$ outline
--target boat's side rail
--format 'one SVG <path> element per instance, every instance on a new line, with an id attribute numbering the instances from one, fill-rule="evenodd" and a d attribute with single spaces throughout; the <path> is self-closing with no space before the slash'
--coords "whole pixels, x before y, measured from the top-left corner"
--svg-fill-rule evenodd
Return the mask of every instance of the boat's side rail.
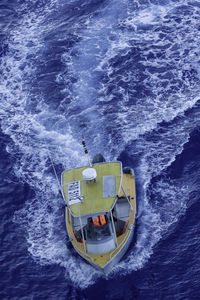
<path id="1" fill-rule="evenodd" d="M 133 207 L 124 189 L 122 185 L 121 187 L 126 198 L 130 206 L 132 211 L 133 211 Z"/>
<path id="2" fill-rule="evenodd" d="M 77 241 L 72 228 L 72 225 L 69 224 L 73 222 L 72 221 L 69 211 L 69 209 L 66 205 L 66 224 L 68 232 L 69 238 L 73 246 L 77 251 L 81 255 L 84 257 L 85 256 L 91 259 L 91 261 L 95 261 L 94 260 L 91 256 L 86 253 L 87 249 L 86 250 L 87 245 L 85 239 L 83 238 L 83 243 L 80 243 Z M 84 250 L 83 252 L 80 248 L 83 248 Z M 83 237 L 83 233 L 82 232 L 82 237 Z"/>
<path id="3" fill-rule="evenodd" d="M 130 233 L 130 229 L 128 229 L 126 234 L 124 238 L 120 244 L 110 253 L 110 259 L 111 259 L 114 253 L 120 248 L 127 238 L 127 237 Z"/>
<path id="4" fill-rule="evenodd" d="M 89 255 L 84 252 L 83 252 L 75 245 L 76 244 L 72 242 L 74 247 L 77 251 L 77 252 L 81 253 L 81 255 L 88 257 L 94 262 L 95 260 Z"/>

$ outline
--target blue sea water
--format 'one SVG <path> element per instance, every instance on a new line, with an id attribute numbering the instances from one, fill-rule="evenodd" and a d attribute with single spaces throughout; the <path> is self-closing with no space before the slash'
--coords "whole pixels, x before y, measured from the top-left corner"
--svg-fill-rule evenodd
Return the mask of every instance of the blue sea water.
<path id="1" fill-rule="evenodd" d="M 1 215 L 0 299 L 63 300 L 75 299 L 180 300 L 200 300 L 200 228 L 199 224 L 200 196 L 200 2 L 192 0 L 52 0 L 1 0 L 0 5 L 0 194 Z M 120 159 L 124 164 L 134 168 L 137 182 L 137 220 L 134 238 L 125 256 L 106 278 L 66 247 L 67 235 L 65 226 L 64 203 L 60 195 L 48 154 L 52 157 L 58 174 L 63 170 L 87 163 L 81 144 L 82 133 L 86 138 L 90 156 L 100 152 L 109 160 Z"/>

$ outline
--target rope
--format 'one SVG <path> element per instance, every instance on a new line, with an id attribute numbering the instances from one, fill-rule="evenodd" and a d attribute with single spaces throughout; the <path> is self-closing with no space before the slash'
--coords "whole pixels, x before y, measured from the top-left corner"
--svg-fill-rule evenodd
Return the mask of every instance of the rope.
<path id="1" fill-rule="evenodd" d="M 50 153 L 48 146 L 47 147 L 48 154 L 51 164 L 51 165 L 53 169 L 57 182 L 59 190 L 65 202 L 66 202 L 65 198 L 63 194 L 61 185 L 59 180 L 58 177 L 54 164 L 51 156 Z"/>

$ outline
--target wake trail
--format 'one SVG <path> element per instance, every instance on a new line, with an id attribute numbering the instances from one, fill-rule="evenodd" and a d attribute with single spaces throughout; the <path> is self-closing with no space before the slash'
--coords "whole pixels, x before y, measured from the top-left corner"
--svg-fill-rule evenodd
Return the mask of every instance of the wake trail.
<path id="1" fill-rule="evenodd" d="M 186 208 L 187 198 L 193 189 L 192 181 L 186 188 L 182 180 L 158 179 L 154 185 L 152 180 L 164 173 L 182 151 L 189 138 L 192 131 L 198 124 L 199 116 L 195 109 L 199 102 L 199 71 L 197 67 L 199 48 L 197 17 L 200 9 L 186 4 L 184 14 L 181 15 L 180 5 L 186 2 L 175 3 L 170 1 L 165 5 L 154 5 L 139 1 L 134 10 L 134 3 L 127 1 L 108 1 L 86 15 L 77 17 L 61 15 L 59 8 L 62 1 L 52 1 L 44 7 L 39 7 L 24 16 L 19 26 L 10 34 L 8 51 L 1 59 L 1 99 L 0 110 L 2 131 L 10 136 L 13 142 L 8 144 L 7 152 L 17 154 L 14 169 L 15 174 L 21 181 L 29 184 L 35 193 L 33 199 L 28 199 L 23 209 L 15 213 L 14 221 L 26 227 L 28 248 L 34 260 L 42 265 L 55 263 L 64 267 L 66 271 L 66 278 L 70 278 L 74 285 L 84 288 L 95 283 L 96 279 L 102 275 L 86 264 L 79 257 L 75 257 L 67 250 L 63 212 L 63 203 L 49 162 L 48 149 L 57 168 L 62 169 L 72 168 L 87 163 L 78 140 L 82 132 L 88 137 L 87 143 L 91 145 L 91 154 L 102 152 L 108 160 L 116 159 L 128 145 L 130 157 L 137 157 L 136 177 L 139 183 L 138 216 L 138 238 L 125 259 L 113 269 L 113 274 L 132 272 L 143 267 L 153 253 L 153 249 L 172 224 L 177 221 Z M 55 82 L 62 86 L 58 93 L 56 89 L 46 97 L 48 91 Z M 70 1 L 71 8 L 76 8 L 78 1 Z M 53 18 L 54 13 L 62 18 L 58 20 Z M 171 218 L 176 212 L 178 218 Z M 191 109 L 191 118 L 187 115 Z M 55 51 L 50 51 L 53 44 Z M 157 199 L 152 204 L 152 197 Z M 28 6 L 23 8 L 27 13 Z M 52 99 L 52 95 L 59 98 Z M 83 9 L 84 4 L 78 8 Z M 169 212 L 167 217 L 165 210 Z"/>

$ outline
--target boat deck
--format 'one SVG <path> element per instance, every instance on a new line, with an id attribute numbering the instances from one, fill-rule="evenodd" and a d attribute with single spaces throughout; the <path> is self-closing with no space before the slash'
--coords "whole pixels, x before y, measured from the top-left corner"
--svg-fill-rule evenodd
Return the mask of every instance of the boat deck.
<path id="1" fill-rule="evenodd" d="M 74 235 L 72 228 L 71 218 L 68 212 L 68 208 L 66 206 L 66 223 L 69 236 L 72 238 L 72 243 L 74 247 L 77 251 L 83 258 L 101 268 L 104 268 L 108 262 L 112 260 L 122 249 L 128 239 L 130 235 L 132 230 L 132 226 L 134 225 L 136 212 L 136 200 L 135 183 L 135 179 L 132 175 L 128 174 L 123 174 L 122 181 L 122 185 L 126 193 L 130 198 L 130 202 L 132 207 L 132 209 L 130 209 L 130 215 L 128 225 L 125 232 L 121 235 L 117 237 L 118 245 L 118 247 L 111 251 L 101 255 L 89 254 L 84 252 L 84 247 L 83 243 L 77 242 L 77 241 Z M 119 195 L 120 197 L 124 195 L 123 191 L 121 190 Z M 84 246 L 87 247 L 87 245 Z"/>
<path id="2" fill-rule="evenodd" d="M 122 173 L 122 169 L 121 162 L 113 162 L 96 164 L 92 167 L 96 170 L 97 176 L 97 180 L 95 181 L 87 182 L 83 179 L 82 172 L 90 166 L 87 166 L 65 171 L 62 174 L 62 185 L 66 201 L 70 208 L 74 216 L 85 215 L 97 212 L 108 211 L 112 206 L 115 200 L 116 195 L 119 193 L 121 182 Z M 80 188 L 80 192 L 78 189 L 78 192 L 83 199 L 83 202 L 79 201 L 76 203 L 71 205 L 69 199 L 69 183 L 76 183 Z M 111 188 L 109 192 L 109 187 Z"/>

